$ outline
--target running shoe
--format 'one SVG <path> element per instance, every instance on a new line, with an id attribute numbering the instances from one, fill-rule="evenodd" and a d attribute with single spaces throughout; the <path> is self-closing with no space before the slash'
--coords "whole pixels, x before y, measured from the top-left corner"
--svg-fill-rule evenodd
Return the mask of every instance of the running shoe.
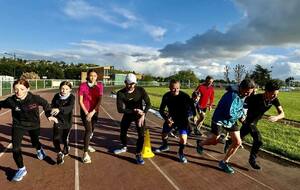
<path id="1" fill-rule="evenodd" d="M 68 156 L 69 155 L 70 147 L 71 146 L 64 146 L 63 151 L 64 156 Z"/>
<path id="2" fill-rule="evenodd" d="M 256 162 L 255 160 L 251 159 L 249 159 L 249 163 L 253 169 L 260 170 L 261 168 Z"/>
<path id="3" fill-rule="evenodd" d="M 204 147 L 200 146 L 200 140 L 197 140 L 196 143 L 197 144 L 196 149 L 199 154 L 203 154 L 204 149 L 202 148 Z"/>
<path id="4" fill-rule="evenodd" d="M 87 152 L 86 151 L 83 155 L 82 162 L 85 163 L 91 163 L 91 158 Z"/>
<path id="5" fill-rule="evenodd" d="M 178 154 L 179 156 L 179 160 L 180 162 L 185 164 L 186 163 L 188 162 L 187 158 L 183 155 L 185 154 Z"/>
<path id="6" fill-rule="evenodd" d="M 221 160 L 219 163 L 219 168 L 225 172 L 229 174 L 233 174 L 234 172 L 233 168 L 227 163 L 225 161 Z"/>
<path id="7" fill-rule="evenodd" d="M 144 165 L 145 162 L 144 161 L 141 155 L 139 154 L 137 154 L 136 157 L 136 163 L 139 165 Z"/>
<path id="8" fill-rule="evenodd" d="M 26 167 L 25 169 L 25 165 L 23 168 L 19 168 L 12 179 L 12 181 L 16 181 L 17 182 L 22 180 L 25 175 L 26 177 L 27 172 Z"/>
<path id="9" fill-rule="evenodd" d="M 88 146 L 88 152 L 91 152 L 92 153 L 96 151 L 92 146 Z"/>
<path id="10" fill-rule="evenodd" d="M 37 157 L 39 160 L 43 160 L 46 156 L 46 154 L 44 150 L 43 149 L 42 147 L 40 150 L 37 150 Z"/>
<path id="11" fill-rule="evenodd" d="M 169 146 L 163 145 L 158 148 L 154 150 L 156 151 L 154 152 L 159 153 L 169 151 Z"/>
<path id="12" fill-rule="evenodd" d="M 64 154 L 61 152 L 60 151 L 57 155 L 57 164 L 60 165 L 64 163 Z"/>
<path id="13" fill-rule="evenodd" d="M 122 148 L 114 150 L 114 154 L 120 154 L 126 152 L 127 152 L 127 147 L 122 147 Z"/>

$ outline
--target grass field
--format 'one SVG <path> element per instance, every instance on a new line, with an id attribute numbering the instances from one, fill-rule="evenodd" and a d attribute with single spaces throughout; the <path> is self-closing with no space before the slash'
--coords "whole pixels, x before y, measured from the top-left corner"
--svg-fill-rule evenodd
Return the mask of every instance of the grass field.
<path id="1" fill-rule="evenodd" d="M 267 150 L 271 151 L 289 158 L 300 161 L 300 129 L 288 125 L 284 125 L 279 123 L 272 123 L 265 120 L 261 120 L 258 124 L 258 126 L 262 134 L 264 143 L 263 148 Z M 281 103 L 284 109 L 286 116 L 289 119 L 300 120 L 300 109 L 296 103 L 300 96 L 300 92 L 280 92 L 279 97 Z M 161 98 L 164 93 L 168 91 L 168 88 L 146 87 L 145 89 L 149 94 L 153 108 L 158 108 L 161 102 Z M 223 94 L 224 94 L 225 90 L 216 89 L 215 92 L 215 104 L 217 104 Z M 210 125 L 211 118 L 213 112 L 208 112 L 205 124 Z M 272 107 L 266 114 L 276 114 L 276 109 Z M 190 95 L 194 89 L 181 89 Z M 245 140 L 251 144 L 251 136 L 247 136 Z"/>

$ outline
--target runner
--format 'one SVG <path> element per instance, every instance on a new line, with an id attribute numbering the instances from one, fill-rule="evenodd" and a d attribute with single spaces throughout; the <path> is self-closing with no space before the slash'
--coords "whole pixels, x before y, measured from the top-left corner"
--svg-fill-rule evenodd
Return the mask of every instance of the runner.
<path id="1" fill-rule="evenodd" d="M 72 125 L 72 113 L 74 106 L 75 101 L 75 97 L 71 92 L 72 88 L 72 84 L 68 81 L 64 81 L 60 83 L 60 92 L 54 95 L 51 106 L 52 106 L 51 114 L 52 116 L 48 118 L 50 121 L 54 121 L 53 130 L 53 142 L 57 156 L 57 164 L 63 164 L 64 162 L 64 156 L 68 156 L 70 148 L 68 144 L 69 144 L 69 135 Z M 60 146 L 61 141 L 64 145 L 63 152 Z"/>
<path id="2" fill-rule="evenodd" d="M 258 170 L 262 168 L 256 163 L 257 154 L 259 150 L 263 143 L 262 138 L 260 132 L 257 127 L 257 124 L 264 114 L 266 112 L 274 105 L 276 108 L 278 114 L 275 116 L 269 116 L 268 119 L 269 121 L 274 122 L 278 121 L 280 119 L 284 118 L 284 112 L 282 107 L 277 97 L 279 92 L 280 87 L 279 83 L 275 80 L 270 80 L 272 81 L 267 82 L 265 86 L 265 92 L 260 94 L 256 94 L 248 97 L 246 100 L 247 104 L 246 105 L 248 109 L 246 119 L 241 128 L 240 133 L 242 139 L 250 133 L 253 139 L 253 144 L 251 150 L 249 160 L 249 164 L 253 168 Z M 227 140 L 225 146 L 225 147 L 229 147 L 231 140 Z"/>
<path id="3" fill-rule="evenodd" d="M 97 82 L 97 78 L 98 76 L 96 71 L 94 70 L 88 70 L 87 75 L 86 82 L 82 83 L 79 88 L 78 92 L 80 107 L 80 114 L 83 124 L 85 128 L 84 143 L 84 147 L 83 151 L 84 151 L 82 159 L 83 163 L 91 163 L 91 158 L 88 153 L 89 152 L 95 152 L 95 149 L 90 146 L 89 147 L 90 139 L 92 138 L 95 125 L 96 125 L 98 119 L 98 115 L 100 107 L 103 94 L 103 85 L 101 82 Z"/>
<path id="4" fill-rule="evenodd" d="M 178 150 L 179 161 L 183 163 L 187 163 L 187 159 L 184 154 L 184 149 L 187 142 L 187 138 L 189 123 L 188 119 L 189 117 L 189 111 L 192 110 L 194 116 L 196 116 L 196 112 L 193 103 L 192 99 L 184 92 L 180 90 L 180 82 L 176 80 L 172 79 L 170 82 L 169 87 L 170 91 L 164 94 L 160 107 L 159 111 L 161 115 L 165 121 L 163 125 L 162 134 L 162 144 L 159 148 L 154 151 L 158 153 L 164 152 L 169 150 L 168 141 L 168 137 L 171 130 L 176 126 L 179 130 L 179 152 Z M 168 111 L 167 113 L 165 109 L 167 107 Z"/>
<path id="5" fill-rule="evenodd" d="M 240 134 L 237 122 L 239 119 L 242 121 L 244 117 L 244 112 L 243 108 L 244 102 L 245 97 L 249 96 L 253 91 L 255 85 L 253 81 L 248 79 L 244 79 L 237 88 L 232 87 L 227 90 L 229 91 L 225 93 L 219 102 L 215 111 L 212 118 L 211 126 L 211 130 L 212 134 L 205 140 L 201 142 L 198 139 L 197 144 L 197 152 L 202 155 L 203 151 L 203 145 L 215 145 L 219 142 L 220 134 L 221 129 L 223 128 L 228 131 L 231 138 L 233 142 L 229 148 L 226 155 L 225 155 L 224 159 L 219 162 L 219 167 L 224 171 L 231 174 L 235 172 L 233 169 L 228 163 L 230 159 L 235 153 L 241 144 Z"/>
<path id="6" fill-rule="evenodd" d="M 27 171 L 23 161 L 21 146 L 23 137 L 26 132 L 28 132 L 30 136 L 32 145 L 37 151 L 37 158 L 42 161 L 46 156 L 45 152 L 42 147 L 39 141 L 40 129 L 40 123 L 39 106 L 42 106 L 46 116 L 49 117 L 51 109 L 50 106 L 46 100 L 37 95 L 32 94 L 29 90 L 29 82 L 23 79 L 19 79 L 13 83 L 14 95 L 0 102 L 0 108 L 7 108 L 11 109 L 13 121 L 12 126 L 12 147 L 13 157 L 18 169 L 11 181 L 21 181 L 27 173 Z"/>
<path id="7" fill-rule="evenodd" d="M 144 161 L 141 154 L 144 142 L 145 116 L 151 105 L 149 97 L 143 87 L 136 86 L 137 82 L 136 76 L 130 72 L 126 77 L 124 83 L 125 81 L 125 87 L 117 92 L 117 106 L 118 112 L 124 114 L 122 118 L 121 123 L 120 139 L 122 144 L 122 148 L 114 150 L 114 154 L 119 154 L 127 151 L 127 132 L 129 127 L 132 122 L 135 122 L 136 128 L 138 135 L 136 146 L 136 163 L 143 165 Z M 146 105 L 143 108 L 143 102 Z"/>
<path id="8" fill-rule="evenodd" d="M 214 91 L 213 82 L 214 80 L 212 76 L 207 76 L 204 83 L 201 84 L 197 87 L 195 91 L 200 95 L 199 105 L 200 109 L 199 113 L 199 117 L 196 124 L 197 125 L 197 129 L 194 132 L 199 135 L 201 136 L 201 134 L 200 130 L 204 121 L 207 108 L 209 112 L 212 108 L 212 107 L 214 100 Z"/>

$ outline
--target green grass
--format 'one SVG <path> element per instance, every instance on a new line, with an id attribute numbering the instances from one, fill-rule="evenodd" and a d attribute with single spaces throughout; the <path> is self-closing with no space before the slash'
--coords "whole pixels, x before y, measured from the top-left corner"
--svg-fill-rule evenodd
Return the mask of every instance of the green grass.
<path id="1" fill-rule="evenodd" d="M 282 155 L 291 159 L 300 161 L 300 128 L 293 127 L 291 126 L 278 123 L 272 123 L 263 119 L 258 122 L 258 127 L 261 132 L 264 143 L 263 148 L 278 154 Z M 296 102 L 297 98 L 300 98 L 300 92 L 280 92 L 279 98 L 282 105 L 285 111 L 286 116 L 290 119 L 299 120 L 300 109 L 296 107 Z M 153 87 L 149 88 L 145 88 L 149 94 L 153 108 L 158 108 L 161 102 L 161 98 L 164 93 L 168 91 L 168 88 L 160 88 L 162 87 L 155 88 Z M 216 105 L 225 91 L 218 89 L 215 92 L 215 103 Z M 205 122 L 206 125 L 210 126 L 211 119 L 213 112 L 214 111 L 207 112 L 207 116 Z M 190 95 L 194 89 L 181 89 Z M 248 135 L 245 139 L 245 141 L 251 143 L 252 141 L 251 136 Z M 268 114 L 275 114 L 277 109 L 269 110 Z"/>

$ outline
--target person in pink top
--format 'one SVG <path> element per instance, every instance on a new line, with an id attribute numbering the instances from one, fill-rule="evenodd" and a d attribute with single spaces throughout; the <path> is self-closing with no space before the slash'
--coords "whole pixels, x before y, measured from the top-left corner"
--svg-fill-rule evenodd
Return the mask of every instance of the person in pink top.
<path id="1" fill-rule="evenodd" d="M 200 84 L 196 89 L 196 90 L 194 91 L 198 93 L 200 97 L 199 102 L 199 117 L 197 120 L 196 125 L 195 134 L 201 135 L 200 129 L 204 121 L 207 108 L 209 111 L 213 108 L 212 107 L 214 100 L 214 93 L 213 82 L 214 80 L 212 76 L 207 76 L 204 83 Z"/>
<path id="2" fill-rule="evenodd" d="M 89 70 L 87 73 L 87 81 L 81 84 L 79 88 L 78 92 L 80 107 L 80 114 L 83 124 L 85 128 L 84 143 L 84 153 L 82 159 L 83 163 L 91 163 L 91 159 L 88 153 L 89 152 L 95 152 L 95 149 L 90 146 L 89 145 L 91 137 L 92 139 L 95 124 L 97 123 L 99 110 L 100 107 L 103 94 L 103 85 L 101 82 L 97 82 L 97 72 L 94 70 Z"/>

